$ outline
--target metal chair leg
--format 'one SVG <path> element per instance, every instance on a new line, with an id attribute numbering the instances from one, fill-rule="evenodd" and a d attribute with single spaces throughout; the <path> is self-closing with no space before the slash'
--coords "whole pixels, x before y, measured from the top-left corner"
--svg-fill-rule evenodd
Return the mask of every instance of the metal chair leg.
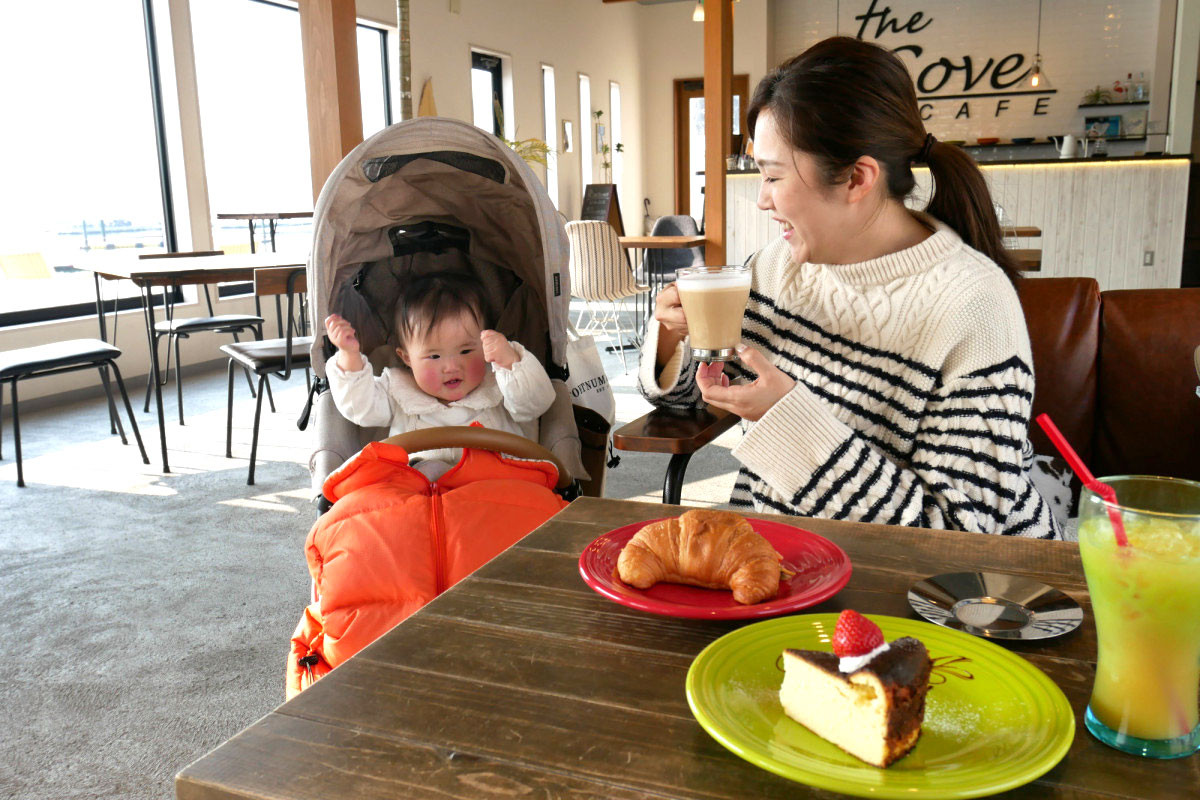
<path id="1" fill-rule="evenodd" d="M 251 371 L 248 367 L 243 368 L 246 377 L 251 396 L 255 398 L 256 394 Z M 239 331 L 235 330 L 230 332 L 232 335 L 235 343 L 240 343 L 239 335 Z M 256 340 L 262 340 L 261 331 L 256 336 Z"/>
<path id="2" fill-rule="evenodd" d="M 234 360 L 230 358 L 227 365 L 227 413 L 226 436 L 226 447 L 225 458 L 232 458 L 231 440 L 232 438 L 232 420 L 234 391 L 233 387 L 234 381 Z"/>
<path id="3" fill-rule="evenodd" d="M 264 388 L 263 384 L 266 378 L 265 374 L 260 376 L 258 396 L 256 402 L 256 408 L 252 434 L 252 440 L 248 478 L 247 485 L 254 485 L 254 479 L 257 447 L 262 406 L 262 399 L 264 392 Z"/>
<path id="4" fill-rule="evenodd" d="M 120 425 L 120 421 L 115 404 L 109 382 L 107 370 L 105 365 L 100 365 L 99 369 L 103 386 L 107 397 L 110 420 L 110 434 L 116 434 Z M 120 432 L 122 437 L 123 444 L 127 443 L 124 438 L 123 428 Z"/>
<path id="5" fill-rule="evenodd" d="M 146 392 L 144 400 L 143 413 L 148 413 L 151 394 L 154 382 L 154 370 L 150 369 L 147 374 Z M 152 347 L 151 357 L 152 361 L 157 361 L 157 356 L 158 344 L 161 337 L 156 333 L 151 335 L 151 349 Z"/>
<path id="6" fill-rule="evenodd" d="M 150 461 L 137 425 L 132 406 L 129 399 L 124 383 L 118 368 L 114 361 L 109 363 L 111 367 L 127 413 L 144 464 L 149 464 Z"/>
<path id="7" fill-rule="evenodd" d="M 688 453 L 672 454 L 668 465 L 664 482 L 663 495 L 664 504 L 676 505 L 680 504 L 681 493 L 685 471 L 692 454 Z"/>
<path id="8" fill-rule="evenodd" d="M 116 410 L 115 404 L 107 372 L 107 363 L 97 366 L 101 377 L 104 390 L 107 398 L 107 402 L 110 413 L 110 426 L 115 421 L 116 430 L 111 432 L 119 432 L 122 444 L 127 445 L 128 443 L 123 426 L 120 421 L 119 416 L 114 417 Z"/>
<path id="9" fill-rule="evenodd" d="M 18 476 L 17 485 L 20 489 L 24 487 L 22 456 L 19 422 L 19 409 L 17 389 L 17 380 L 15 377 L 10 383 L 10 388 L 13 413 L 14 443 Z"/>
<path id="10" fill-rule="evenodd" d="M 268 400 L 270 407 L 271 413 L 276 413 L 276 408 L 273 399 L 273 395 L 269 378 L 265 373 L 262 377 L 264 382 L 260 383 L 260 387 L 265 387 L 265 391 L 267 392 Z"/>
<path id="11" fill-rule="evenodd" d="M 179 425 L 184 426 L 183 398 L 182 383 L 182 368 L 180 354 L 180 346 L 179 342 L 181 337 L 175 334 L 174 338 L 175 368 L 175 378 L 177 393 L 177 406 Z M 168 360 L 170 357 L 170 353 L 168 353 Z"/>

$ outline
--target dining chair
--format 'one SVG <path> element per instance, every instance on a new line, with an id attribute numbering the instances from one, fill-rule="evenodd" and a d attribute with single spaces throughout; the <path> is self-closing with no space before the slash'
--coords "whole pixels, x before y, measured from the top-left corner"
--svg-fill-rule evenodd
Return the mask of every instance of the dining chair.
<path id="1" fill-rule="evenodd" d="M 652 288 L 652 294 L 674 280 L 678 269 L 693 266 L 704 265 L 704 249 L 698 246 L 690 248 L 646 249 L 642 260 L 643 268 L 643 277 Z M 652 228 L 650 236 L 690 236 L 699 234 L 699 227 L 695 219 L 689 215 L 666 215 L 658 218 Z"/>
<path id="2" fill-rule="evenodd" d="M 287 294 L 285 335 L 281 338 L 224 344 L 220 349 L 229 356 L 227 371 L 228 383 L 226 441 L 226 458 L 232 458 L 232 426 L 234 373 L 236 364 L 258 376 L 258 381 L 247 485 L 254 485 L 256 459 L 261 417 L 263 395 L 270 397 L 268 378 L 272 376 L 288 381 L 294 368 L 308 370 L 313 337 L 308 335 L 306 314 L 296 315 L 296 295 L 307 292 L 306 270 L 303 266 L 256 269 L 254 281 L 256 300 L 264 296 Z M 307 404 L 297 426 L 302 430 L 307 428 L 309 406 Z M 270 404 L 274 412 L 273 397 Z"/>
<path id="3" fill-rule="evenodd" d="M 638 283 L 621 246 L 617 233 L 607 222 L 586 220 L 567 222 L 566 228 L 570 249 L 569 265 L 572 296 L 584 300 L 587 310 L 580 313 L 576 326 L 582 332 L 598 330 L 607 334 L 611 323 L 616 346 L 626 367 L 624 350 L 619 339 L 624 332 L 636 334 L 636 323 L 624 325 L 625 300 L 649 291 L 650 287 Z M 585 313 L 590 314 L 587 325 L 582 325 Z"/>
<path id="4" fill-rule="evenodd" d="M 164 386 L 170 371 L 172 351 L 174 355 L 179 425 L 184 425 L 182 386 L 182 374 L 179 341 L 200 332 L 230 333 L 238 343 L 240 334 L 248 331 L 261 341 L 263 319 L 258 297 L 255 297 L 256 314 L 231 314 L 215 315 L 209 287 L 205 283 L 202 287 L 208 315 L 199 317 L 179 318 L 174 317 L 174 301 L 168 288 L 164 286 L 164 306 L 165 318 L 155 323 L 151 345 L 156 353 L 160 339 L 167 336 L 167 364 L 161 375 Z M 146 260 L 185 257 L 202 257 L 222 255 L 222 250 L 142 254 L 139 259 Z M 153 380 L 152 375 L 148 375 L 143 411 L 148 413 Z M 254 392 L 253 382 L 247 372 L 247 380 Z"/>
<path id="5" fill-rule="evenodd" d="M 94 368 L 98 368 L 106 396 L 111 420 L 120 436 L 122 444 L 128 444 L 125 432 L 115 406 L 108 375 L 110 368 L 118 387 L 144 463 L 150 464 L 121 375 L 116 363 L 122 351 L 116 347 L 98 339 L 76 339 L 27 347 L 0 353 L 0 407 L 3 401 L 2 382 L 9 382 L 11 400 L 18 487 L 25 487 L 23 470 L 17 385 L 20 380 Z"/>

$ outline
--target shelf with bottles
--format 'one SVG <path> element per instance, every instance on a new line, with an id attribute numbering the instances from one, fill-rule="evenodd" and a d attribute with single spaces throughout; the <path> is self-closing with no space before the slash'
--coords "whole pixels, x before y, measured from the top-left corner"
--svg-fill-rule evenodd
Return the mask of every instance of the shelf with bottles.
<path id="1" fill-rule="evenodd" d="M 1040 138 L 1033 141 L 1024 141 L 1018 142 L 1012 141 L 982 144 L 974 143 L 964 143 L 958 146 L 965 148 L 998 148 L 1021 147 L 1029 147 L 1055 144 L 1050 139 Z M 1108 137 L 1104 137 L 1106 142 L 1123 141 L 1143 141 L 1147 138 L 1143 135 Z M 1097 141 L 1093 137 L 1090 141 Z"/>
<path id="2" fill-rule="evenodd" d="M 1150 100 L 1143 100 L 1141 101 L 1118 101 L 1103 103 L 1081 103 L 1076 107 L 1080 108 L 1110 107 L 1113 106 L 1131 106 L 1148 105 Z"/>

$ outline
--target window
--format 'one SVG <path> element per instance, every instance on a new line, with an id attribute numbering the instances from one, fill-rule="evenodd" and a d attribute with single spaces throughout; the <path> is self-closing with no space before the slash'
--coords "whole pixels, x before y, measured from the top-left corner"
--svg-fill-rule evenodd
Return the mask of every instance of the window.
<path id="1" fill-rule="evenodd" d="M 472 50 L 471 84 L 472 94 L 473 124 L 498 136 L 503 136 L 503 85 L 501 61 L 500 57 Z"/>
<path id="2" fill-rule="evenodd" d="M 546 178 L 546 186 L 549 197 L 556 208 L 559 204 L 559 195 L 557 161 L 558 148 L 556 100 L 555 95 L 555 76 L 553 67 L 546 65 L 542 65 L 544 120 L 543 139 L 551 150 L 547 157 Z"/>
<path id="3" fill-rule="evenodd" d="M 359 23 L 357 27 L 357 36 L 361 105 L 364 139 L 392 124 L 393 116 L 391 97 L 391 80 L 387 30 Z"/>
<path id="4" fill-rule="evenodd" d="M 593 142 L 592 133 L 594 121 L 591 111 L 590 79 L 587 75 L 579 74 L 579 93 L 580 121 L 579 142 L 581 158 L 582 182 L 585 186 L 593 183 Z"/>
<path id="5" fill-rule="evenodd" d="M 0 82 L 0 101 L 10 124 L 0 127 L 0 169 L 6 188 L 0 195 L 0 326 L 86 315 L 95 312 L 92 276 L 72 266 L 81 256 L 99 250 L 165 251 L 168 229 L 188 230 L 187 220 L 164 220 L 143 3 L 97 3 L 92 0 L 62 0 L 54 4 L 0 4 L 0 71 L 20 78 Z M 287 203 L 281 210 L 312 208 L 307 129 L 297 10 L 268 0 L 196 0 L 191 6 L 212 212 L 246 210 L 260 203 Z M 386 64 L 387 31 L 360 24 L 358 35 L 365 133 L 369 134 L 392 121 Z M 157 47 L 164 73 L 160 81 L 169 131 L 176 88 L 170 74 L 169 26 L 165 12 L 156 20 Z M 278 232 L 280 247 L 308 248 L 310 222 L 281 221 Z M 233 250 L 249 248 L 245 223 L 213 230 L 217 246 Z M 101 284 L 107 301 L 118 295 L 124 308 L 137 305 L 137 289 L 124 281 Z M 199 153 L 182 153 L 172 141 L 169 160 L 176 196 L 183 182 L 183 158 L 195 159 Z"/>
<path id="6" fill-rule="evenodd" d="M 313 201 L 300 17 L 295 8 L 264 0 L 208 0 L 190 3 L 203 134 L 204 156 L 215 247 L 230 252 L 249 251 L 247 223 L 240 220 L 215 220 L 218 213 L 308 210 Z M 386 31 L 361 24 L 357 30 L 360 88 L 364 138 L 390 124 L 390 82 L 383 66 L 386 59 Z M 311 219 L 280 220 L 275 227 L 279 250 L 305 251 L 311 244 Z"/>
<path id="7" fill-rule="evenodd" d="M 621 127 L 622 123 L 621 108 L 621 95 L 619 83 L 610 82 L 610 127 L 608 139 L 611 148 L 610 159 L 612 167 L 612 183 L 620 184 L 623 173 L 623 154 L 621 150 L 622 141 Z"/>
<path id="8" fill-rule="evenodd" d="M 0 75 L 0 107 L 5 108 L 5 124 L 0 127 L 0 171 L 5 185 L 0 195 L 0 324 L 18 324 L 94 313 L 94 287 L 92 275 L 71 265 L 90 251 L 135 248 L 158 252 L 164 249 L 164 222 L 148 71 L 143 9 L 140 3 L 96 3 L 91 0 L 64 0 L 54 3 L 5 3 L 0 6 Z M 118 289 L 133 298 L 137 291 L 127 282 L 105 285 L 105 298 L 112 298 Z"/>

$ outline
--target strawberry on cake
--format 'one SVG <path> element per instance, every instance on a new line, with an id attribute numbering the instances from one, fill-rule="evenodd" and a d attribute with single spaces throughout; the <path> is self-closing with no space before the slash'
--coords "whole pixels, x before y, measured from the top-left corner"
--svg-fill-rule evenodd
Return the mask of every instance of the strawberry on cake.
<path id="1" fill-rule="evenodd" d="M 833 639 L 833 653 L 792 649 L 784 650 L 784 678 L 779 697 L 787 715 L 850 754 L 877 767 L 887 767 L 914 748 L 921 730 L 931 665 L 927 650 L 919 640 L 907 636 L 887 644 L 878 625 L 853 610 L 844 610 L 838 618 Z"/>

